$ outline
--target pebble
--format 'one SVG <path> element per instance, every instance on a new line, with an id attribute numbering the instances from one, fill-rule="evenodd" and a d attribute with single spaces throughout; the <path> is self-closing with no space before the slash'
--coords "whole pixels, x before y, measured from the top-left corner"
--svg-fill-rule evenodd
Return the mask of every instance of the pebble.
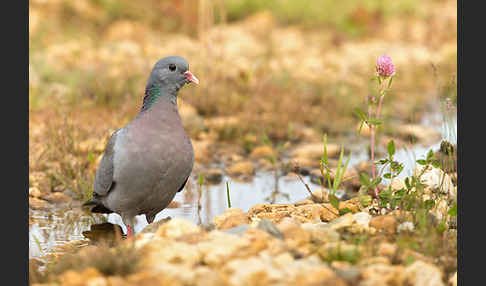
<path id="1" fill-rule="evenodd" d="M 395 217 L 391 215 L 382 215 L 374 217 L 370 220 L 369 226 L 374 228 L 378 230 L 384 231 L 389 234 L 390 234 L 394 233 L 397 225 L 397 221 Z"/>
<path id="2" fill-rule="evenodd" d="M 250 158 L 254 159 L 265 158 L 271 158 L 276 156 L 276 153 L 272 147 L 268 145 L 262 145 L 264 146 L 259 146 L 254 148 L 250 154 Z"/>
<path id="3" fill-rule="evenodd" d="M 201 231 L 200 227 L 196 226 L 191 222 L 187 220 L 178 218 L 174 218 L 164 223 L 160 226 L 156 232 L 156 236 L 167 238 L 175 238 L 187 234 L 200 232 Z"/>
<path id="4" fill-rule="evenodd" d="M 266 219 L 263 219 L 258 222 L 257 228 L 262 230 L 279 239 L 283 239 L 284 237 L 283 233 L 277 228 L 275 224 L 273 224 L 270 220 Z"/>
<path id="5" fill-rule="evenodd" d="M 307 144 L 303 144 L 296 147 L 291 151 L 291 156 L 294 158 L 303 158 L 316 160 L 320 160 L 323 155 L 323 147 L 324 147 L 322 143 L 309 143 Z M 327 146 L 327 151 L 328 157 L 334 157 L 338 156 L 341 149 L 339 145 L 335 144 L 329 144 L 328 142 Z"/>
<path id="6" fill-rule="evenodd" d="M 440 139 L 440 132 L 430 127 L 425 126 L 416 124 L 404 124 L 397 127 L 396 130 L 401 137 L 405 140 L 414 142 L 418 141 L 422 143 L 427 144 L 435 142 Z"/>
<path id="7" fill-rule="evenodd" d="M 355 220 L 357 224 L 365 228 L 368 228 L 369 226 L 370 220 L 371 222 L 372 217 L 369 213 L 365 212 L 360 212 L 353 214 Z"/>
<path id="8" fill-rule="evenodd" d="M 240 161 L 235 163 L 226 169 L 226 172 L 231 176 L 247 178 L 252 177 L 255 171 L 255 170 L 252 163 L 248 161 Z"/>
<path id="9" fill-rule="evenodd" d="M 50 206 L 48 202 L 44 200 L 33 197 L 29 197 L 29 207 L 35 210 L 46 210 L 50 208 Z"/>
<path id="10" fill-rule="evenodd" d="M 441 272 L 437 266 L 421 261 L 416 261 L 410 265 L 406 268 L 404 273 L 407 277 L 408 285 L 417 286 L 443 286 L 445 285 L 442 280 L 442 276 Z"/>
<path id="11" fill-rule="evenodd" d="M 457 188 L 455 188 L 453 184 L 450 176 L 439 168 L 437 168 L 430 166 L 424 171 L 425 166 L 419 164 L 414 171 L 415 176 L 422 174 L 420 178 L 422 183 L 426 185 L 424 192 L 425 194 L 437 193 L 441 194 L 448 195 L 452 198 L 457 196 Z"/>
<path id="12" fill-rule="evenodd" d="M 449 279 L 448 281 L 451 286 L 457 286 L 457 270 Z"/>
<path id="13" fill-rule="evenodd" d="M 346 214 L 335 219 L 331 221 L 328 225 L 331 229 L 336 230 L 338 230 L 346 228 L 352 226 L 356 221 L 354 215 L 351 213 L 346 213 Z"/>
<path id="14" fill-rule="evenodd" d="M 383 242 L 378 246 L 377 255 L 388 257 L 390 259 L 392 259 L 396 253 L 397 249 L 397 245 L 392 243 L 384 242 Z"/>
<path id="15" fill-rule="evenodd" d="M 248 216 L 242 209 L 238 208 L 227 208 L 223 214 L 217 216 L 213 219 L 213 223 L 215 224 L 217 228 L 222 229 L 232 228 L 241 224 L 248 224 L 249 220 Z"/>
<path id="16" fill-rule="evenodd" d="M 223 231 L 227 233 L 236 235 L 241 236 L 249 229 L 250 229 L 250 226 L 247 224 L 242 224 L 229 228 L 227 228 Z"/>
<path id="17" fill-rule="evenodd" d="M 397 232 L 413 232 L 414 228 L 414 224 L 411 222 L 404 222 L 397 226 Z"/>
<path id="18" fill-rule="evenodd" d="M 223 175 L 223 171 L 219 169 L 211 169 L 205 172 L 204 173 L 204 177 L 206 182 L 213 184 L 219 184 L 222 180 Z"/>
<path id="19" fill-rule="evenodd" d="M 30 187 L 28 191 L 29 191 L 29 196 L 31 197 L 38 198 L 42 196 L 42 194 L 38 188 L 36 187 Z"/>
<path id="20" fill-rule="evenodd" d="M 61 192 L 51 192 L 46 195 L 42 196 L 43 199 L 51 203 L 59 204 L 64 203 L 68 203 L 72 201 L 72 198 L 69 196 Z"/>

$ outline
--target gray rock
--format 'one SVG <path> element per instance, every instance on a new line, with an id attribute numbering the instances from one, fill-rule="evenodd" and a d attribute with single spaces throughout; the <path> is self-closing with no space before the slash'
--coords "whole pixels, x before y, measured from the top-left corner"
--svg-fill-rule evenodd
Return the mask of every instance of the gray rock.
<path id="1" fill-rule="evenodd" d="M 213 223 L 203 223 L 205 224 L 201 224 L 200 226 L 203 230 L 208 231 L 208 232 L 213 230 L 216 229 L 216 225 Z"/>
<path id="2" fill-rule="evenodd" d="M 335 269 L 336 274 L 352 285 L 356 285 L 356 284 L 360 278 L 360 271 L 357 267 L 353 266 L 352 266 L 345 269 Z"/>
<path id="3" fill-rule="evenodd" d="M 284 239 L 284 236 L 282 232 L 277 228 L 275 224 L 273 224 L 270 220 L 266 219 L 263 219 L 258 223 L 257 228 L 262 230 L 279 239 Z"/>
<path id="4" fill-rule="evenodd" d="M 248 224 L 240 224 L 240 225 L 230 228 L 224 230 L 224 232 L 237 235 L 240 236 L 244 234 L 250 227 Z"/>

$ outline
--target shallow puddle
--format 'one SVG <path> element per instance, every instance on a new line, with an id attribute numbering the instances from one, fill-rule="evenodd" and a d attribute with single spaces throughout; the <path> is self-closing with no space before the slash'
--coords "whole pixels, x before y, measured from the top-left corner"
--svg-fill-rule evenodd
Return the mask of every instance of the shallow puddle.
<path id="1" fill-rule="evenodd" d="M 195 180 L 182 192 L 177 193 L 174 200 L 180 204 L 177 208 L 168 208 L 162 211 L 156 216 L 155 222 L 167 217 L 187 219 L 197 224 L 210 223 L 215 216 L 224 212 L 228 205 L 226 186 L 226 182 L 228 182 L 232 207 L 242 209 L 246 211 L 257 203 L 285 203 L 294 202 L 305 199 L 309 195 L 301 181 L 295 178 L 282 177 L 278 179 L 278 192 L 276 192 L 275 179 L 273 172 L 261 172 L 256 174 L 250 182 L 240 182 L 223 175 L 222 183 L 215 185 L 204 185 L 201 189 L 200 201 L 201 209 L 198 213 L 198 190 Z M 81 233 L 90 229 L 90 225 L 106 222 L 120 225 L 125 233 L 126 228 L 118 214 L 103 215 L 86 213 L 77 207 L 72 209 L 60 209 L 49 211 L 33 211 L 31 216 L 33 220 L 29 230 L 29 258 L 42 256 L 54 250 L 56 246 L 60 246 L 69 241 L 80 241 L 89 242 Z M 135 231 L 139 232 L 148 225 L 143 215 L 136 217 Z M 309 176 L 301 178 L 314 190 L 321 187 L 310 182 Z"/>
<path id="2" fill-rule="evenodd" d="M 195 179 L 181 192 L 177 193 L 174 200 L 180 204 L 177 208 L 165 209 L 157 215 L 155 221 L 163 219 L 169 216 L 173 218 L 183 218 L 198 224 L 210 223 L 215 216 L 224 212 L 228 205 L 226 182 L 228 182 L 232 207 L 240 208 L 246 211 L 257 203 L 293 203 L 308 197 L 309 195 L 304 185 L 298 178 L 293 176 L 275 177 L 273 172 L 258 172 L 250 182 L 240 182 L 226 176 L 216 185 L 203 185 L 200 200 Z M 67 242 L 79 241 L 81 244 L 89 242 L 83 235 L 83 231 L 90 230 L 90 225 L 106 222 L 120 225 L 125 233 L 126 229 L 120 217 L 116 214 L 103 215 L 84 212 L 78 207 L 65 209 L 56 209 L 49 211 L 31 211 L 30 216 L 32 221 L 29 226 L 29 258 L 36 257 L 41 257 L 51 252 L 55 252 L 57 246 L 61 246 Z M 435 152 L 440 147 L 440 141 L 430 146 L 415 145 L 409 149 L 398 149 L 395 156 L 395 160 L 404 163 L 404 169 L 400 177 L 411 175 L 416 165 L 414 160 L 423 158 L 431 147 Z M 457 125 L 454 115 L 453 119 L 452 132 L 450 124 L 446 126 L 441 114 L 437 113 L 425 118 L 421 124 L 434 127 L 442 133 L 442 138 L 454 143 L 456 142 L 455 129 Z M 350 165 L 356 164 L 367 159 L 363 146 L 351 146 L 352 155 Z M 136 216 L 135 232 L 139 232 L 148 225 L 144 216 Z M 321 187 L 311 182 L 310 176 L 301 176 L 313 191 Z M 200 201 L 201 208 L 198 212 L 198 200 Z M 343 192 L 337 194 L 342 196 Z"/>

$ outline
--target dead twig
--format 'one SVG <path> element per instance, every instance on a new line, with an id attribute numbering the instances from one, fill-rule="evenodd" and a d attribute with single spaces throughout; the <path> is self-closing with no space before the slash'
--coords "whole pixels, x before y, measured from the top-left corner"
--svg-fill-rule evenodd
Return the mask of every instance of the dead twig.
<path id="1" fill-rule="evenodd" d="M 338 216 L 339 216 L 339 213 L 334 212 L 334 211 L 323 204 L 325 202 L 320 198 L 319 198 L 313 194 L 308 185 L 308 184 L 305 183 L 299 173 L 300 168 L 299 167 L 298 165 L 294 165 L 294 171 L 295 173 L 303 184 L 305 185 L 306 189 L 309 193 L 313 199 L 314 202 L 321 203 L 322 206 L 334 214 Z"/>

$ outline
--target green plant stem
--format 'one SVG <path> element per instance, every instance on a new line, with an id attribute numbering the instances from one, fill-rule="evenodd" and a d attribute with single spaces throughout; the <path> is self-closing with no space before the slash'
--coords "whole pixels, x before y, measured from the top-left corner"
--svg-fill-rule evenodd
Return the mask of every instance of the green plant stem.
<path id="1" fill-rule="evenodd" d="M 374 161 L 375 153 L 375 127 L 373 124 L 370 129 L 371 133 L 371 151 L 372 171 L 372 179 L 376 179 L 376 174 Z M 382 81 L 381 84 L 380 92 L 380 96 L 376 113 L 376 119 L 379 120 L 381 111 L 382 103 L 386 92 L 385 81 Z M 375 187 L 375 195 L 378 199 L 379 192 L 378 187 Z"/>
<path id="2" fill-rule="evenodd" d="M 372 179 L 373 181 L 376 177 L 376 170 L 374 162 L 375 162 L 375 140 L 375 126 L 373 125 L 370 126 L 371 138 L 371 155 L 372 173 Z M 375 194 L 377 198 L 378 196 L 378 191 L 376 187 L 375 189 Z"/>
<path id="3" fill-rule="evenodd" d="M 377 110 L 376 117 L 379 120 L 380 115 L 381 111 L 382 103 L 385 95 L 385 91 L 383 91 L 382 95 L 380 97 Z"/>
<path id="4" fill-rule="evenodd" d="M 371 124 L 368 124 L 369 128 L 370 128 L 371 146 L 371 161 L 372 175 L 372 179 L 373 181 L 376 177 L 376 170 L 374 162 L 375 160 L 375 126 Z M 369 105 L 368 110 L 368 117 L 371 117 L 371 105 Z M 375 196 L 378 197 L 377 188 L 375 190 Z M 372 95 L 371 100 L 373 104 L 374 102 L 374 98 Z"/>
<path id="5" fill-rule="evenodd" d="M 230 194 L 228 182 L 226 182 L 227 199 L 228 208 L 231 208 L 232 207 L 231 203 Z"/>

